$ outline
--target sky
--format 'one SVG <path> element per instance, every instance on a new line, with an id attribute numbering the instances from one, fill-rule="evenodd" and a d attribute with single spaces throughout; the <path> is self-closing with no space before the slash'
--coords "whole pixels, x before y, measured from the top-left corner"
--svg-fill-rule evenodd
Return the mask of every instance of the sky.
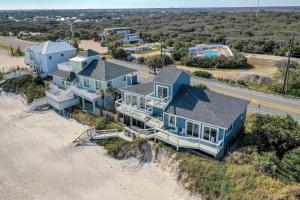
<path id="1" fill-rule="evenodd" d="M 257 0 L 0 0 L 0 10 L 13 9 L 69 9 L 108 8 L 155 8 L 196 7 L 252 7 L 257 5 Z M 260 0 L 260 6 L 300 6 L 300 0 Z"/>

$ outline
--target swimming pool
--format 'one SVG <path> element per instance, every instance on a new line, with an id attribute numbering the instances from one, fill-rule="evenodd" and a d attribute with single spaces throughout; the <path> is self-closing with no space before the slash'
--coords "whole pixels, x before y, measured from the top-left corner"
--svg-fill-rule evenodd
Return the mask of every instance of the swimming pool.
<path id="1" fill-rule="evenodd" d="M 216 51 L 204 51 L 203 54 L 203 56 L 208 57 L 215 57 L 220 56 L 220 53 Z"/>

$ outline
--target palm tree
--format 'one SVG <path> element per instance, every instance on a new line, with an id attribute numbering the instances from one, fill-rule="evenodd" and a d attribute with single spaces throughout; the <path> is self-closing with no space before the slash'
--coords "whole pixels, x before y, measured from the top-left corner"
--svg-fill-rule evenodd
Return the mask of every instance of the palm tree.
<path id="1" fill-rule="evenodd" d="M 104 103 L 106 94 L 106 91 L 104 89 L 100 89 L 99 92 L 100 96 L 102 101 L 101 100 L 102 104 L 101 106 L 102 108 L 100 112 L 101 112 L 100 115 L 103 116 Z"/>
<path id="2" fill-rule="evenodd" d="M 114 99 L 114 101 L 116 101 L 118 96 L 120 95 L 120 90 L 117 88 L 109 88 L 109 91 L 112 95 Z"/>

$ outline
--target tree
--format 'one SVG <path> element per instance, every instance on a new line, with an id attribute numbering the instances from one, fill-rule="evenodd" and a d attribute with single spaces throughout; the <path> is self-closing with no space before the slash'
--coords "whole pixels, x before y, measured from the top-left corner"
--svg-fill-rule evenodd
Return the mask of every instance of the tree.
<path id="1" fill-rule="evenodd" d="M 73 47 L 77 49 L 77 53 L 79 50 L 79 45 L 80 41 L 77 39 L 75 38 L 71 40 L 71 43 Z"/>
<path id="2" fill-rule="evenodd" d="M 127 60 L 128 56 L 127 52 L 122 48 L 116 48 L 118 49 L 114 49 L 113 48 L 112 53 L 113 58 L 123 60 Z"/>
<path id="3" fill-rule="evenodd" d="M 120 90 L 117 88 L 111 88 L 113 87 L 109 88 L 109 91 L 112 95 L 114 99 L 115 102 L 117 99 L 120 95 Z"/>
<path id="4" fill-rule="evenodd" d="M 162 64 L 162 60 L 160 55 L 156 55 L 154 56 L 148 57 L 146 62 L 147 66 L 148 64 L 149 70 L 154 72 L 154 74 L 156 73 L 156 69 L 158 68 L 162 68 L 163 67 Z M 168 65 L 174 64 L 173 63 L 173 61 L 171 57 L 167 55 L 163 55 L 164 64 L 167 66 Z"/>
<path id="5" fill-rule="evenodd" d="M 100 89 L 99 92 L 101 99 L 101 105 L 102 103 L 101 108 L 102 108 L 100 112 L 101 112 L 100 115 L 103 116 L 103 111 L 105 103 L 104 105 L 104 103 L 106 95 L 106 90 L 102 89 Z"/>

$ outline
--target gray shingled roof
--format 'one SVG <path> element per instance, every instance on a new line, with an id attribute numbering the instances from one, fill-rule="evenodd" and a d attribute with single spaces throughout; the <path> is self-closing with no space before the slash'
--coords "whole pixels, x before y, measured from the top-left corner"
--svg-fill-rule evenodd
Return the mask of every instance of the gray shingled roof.
<path id="1" fill-rule="evenodd" d="M 87 50 L 86 50 L 82 52 L 81 52 L 76 56 L 85 58 L 94 56 L 99 55 L 101 54 L 93 50 L 89 49 Z"/>
<path id="2" fill-rule="evenodd" d="M 123 88 L 121 89 L 127 92 L 136 93 L 134 94 L 144 95 L 144 96 L 149 94 L 153 92 L 154 84 L 153 82 L 147 82 L 149 83 L 144 83 L 136 85 L 130 86 Z"/>
<path id="3" fill-rule="evenodd" d="M 54 71 L 48 74 L 51 76 L 54 76 L 62 78 L 64 80 L 69 81 L 67 82 L 71 82 L 76 78 L 76 74 L 74 72 L 70 71 L 61 70 L 58 70 Z"/>
<path id="4" fill-rule="evenodd" d="M 118 77 L 127 75 L 131 73 L 136 72 L 136 70 L 120 65 L 103 60 L 93 60 L 91 63 L 86 66 L 83 70 L 78 73 L 79 76 L 84 76 L 93 79 L 101 81 L 108 81 Z"/>
<path id="5" fill-rule="evenodd" d="M 164 67 L 159 74 L 154 78 L 154 82 L 164 83 L 165 84 L 169 85 L 174 83 L 178 78 L 182 72 L 186 72 L 182 69 L 179 69 L 175 67 Z"/>
<path id="6" fill-rule="evenodd" d="M 193 120 L 206 123 L 213 125 L 223 127 L 228 129 L 233 122 L 247 107 L 249 101 L 244 100 L 233 97 L 227 96 L 217 93 L 210 91 L 192 87 L 193 86 L 183 85 L 170 103 L 166 109 L 166 112 Z"/>

